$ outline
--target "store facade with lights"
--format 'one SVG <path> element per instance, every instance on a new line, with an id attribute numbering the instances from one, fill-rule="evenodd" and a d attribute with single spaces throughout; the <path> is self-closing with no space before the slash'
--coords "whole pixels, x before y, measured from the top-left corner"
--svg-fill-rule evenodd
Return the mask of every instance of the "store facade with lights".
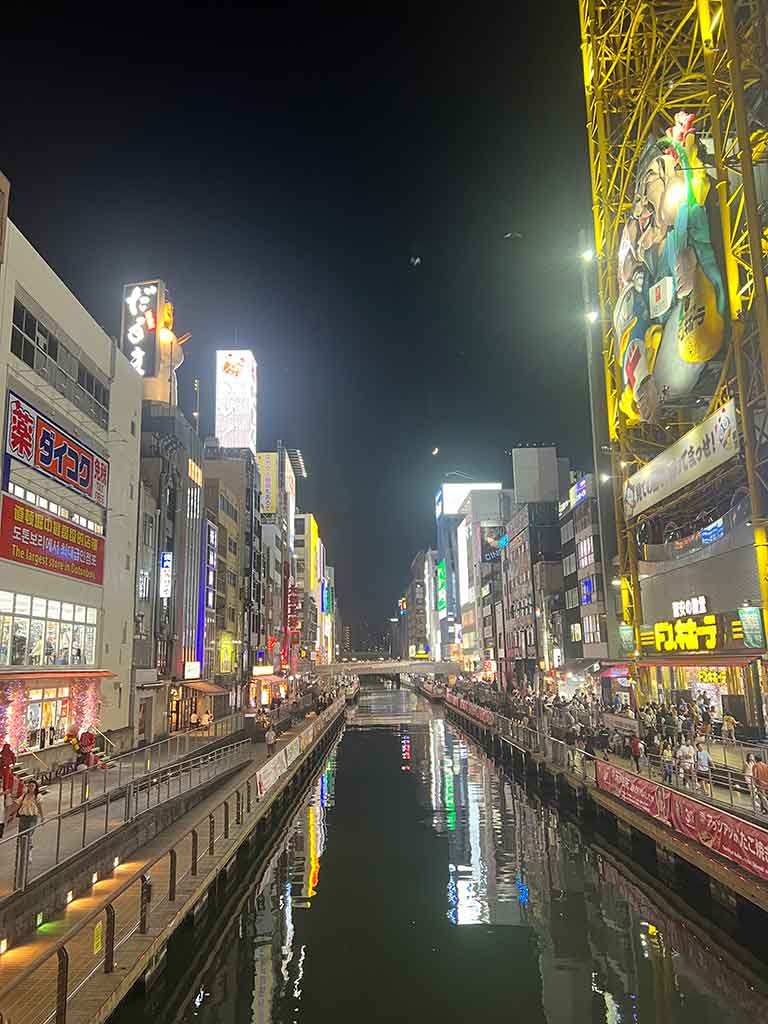
<path id="1" fill-rule="evenodd" d="M 0 743 L 8 742 L 19 760 L 29 759 L 32 772 L 73 762 L 72 744 L 85 732 L 106 734 L 111 752 L 132 745 L 131 649 L 133 640 L 141 382 L 124 356 L 10 221 L 0 225 L 0 393 L 3 427 L 3 454 L 0 505 Z"/>

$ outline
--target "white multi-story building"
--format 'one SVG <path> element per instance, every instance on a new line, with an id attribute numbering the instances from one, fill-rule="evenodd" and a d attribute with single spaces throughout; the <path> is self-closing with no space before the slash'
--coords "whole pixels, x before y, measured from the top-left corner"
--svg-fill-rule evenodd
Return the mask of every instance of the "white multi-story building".
<path id="1" fill-rule="evenodd" d="M 48 764 L 74 760 L 66 735 L 98 730 L 107 733 L 114 749 L 131 745 L 132 736 L 131 656 L 134 631 L 134 596 L 142 384 L 128 360 L 10 220 L 0 232 L 0 390 L 4 428 L 0 536 L 0 742 L 7 740 L 19 756 L 31 751 Z"/>

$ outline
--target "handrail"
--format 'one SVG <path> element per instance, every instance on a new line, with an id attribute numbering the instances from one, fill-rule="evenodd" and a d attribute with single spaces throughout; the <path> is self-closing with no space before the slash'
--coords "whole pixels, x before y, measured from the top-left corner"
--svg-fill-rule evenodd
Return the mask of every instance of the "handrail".
<path id="1" fill-rule="evenodd" d="M 448 703 L 459 708 L 483 724 L 491 725 L 503 736 L 508 738 L 513 731 L 526 751 L 547 754 L 546 745 L 550 743 L 559 754 L 556 766 L 566 765 L 583 764 L 600 758 L 589 754 L 583 748 L 569 744 L 541 729 L 532 729 L 464 698 L 459 698 L 450 692 L 445 696 Z M 725 808 L 748 821 L 760 813 L 755 787 L 748 788 L 742 771 L 714 763 L 708 782 L 712 796 L 704 797 L 703 802 Z M 650 768 L 658 765 L 663 779 L 663 762 L 658 755 L 645 755 L 649 773 L 644 774 L 623 763 L 616 766 L 641 778 L 651 779 Z M 734 794 L 741 791 L 750 792 L 752 807 L 740 807 L 735 803 Z M 676 792 L 699 792 L 680 785 L 657 782 Z M 717 795 L 714 788 L 718 786 L 727 786 L 729 796 L 726 800 Z M 673 778 L 679 778 L 677 761 Z M 469 705 L 471 709 L 461 709 L 461 704 Z M 720 780 L 724 773 L 727 780 L 724 784 Z M 526 743 L 520 736 L 527 732 Z M 697 774 L 694 764 L 692 776 Z M 620 756 L 612 752 L 615 759 Z M 499 728 L 500 723 L 507 723 Z M 609 763 L 616 764 L 615 760 Z"/>
<path id="2" fill-rule="evenodd" d="M 269 762 L 264 762 L 256 767 L 252 773 L 211 809 L 204 814 L 167 849 L 145 863 L 115 889 L 103 904 L 88 911 L 81 920 L 36 957 L 23 967 L 16 978 L 0 990 L 0 999 L 5 1000 L 25 982 L 44 964 L 54 956 L 59 956 L 62 950 L 66 955 L 66 946 L 86 928 L 94 924 L 109 908 L 114 916 L 114 903 L 133 886 L 140 882 L 143 889 L 152 868 L 175 851 L 188 838 L 196 836 L 205 821 L 211 822 L 221 808 L 225 808 L 225 830 L 228 822 L 229 802 L 234 794 L 239 795 L 243 786 L 249 787 L 251 783 Z M 314 727 L 319 721 L 330 724 L 344 708 L 345 702 L 341 697 L 310 722 L 302 732 Z M 287 767 L 284 772 L 301 764 L 314 748 L 314 744 Z M 113 965 L 107 966 L 107 958 L 110 954 L 108 942 L 102 960 L 107 974 L 113 969 Z M 56 1010 L 46 1019 L 60 1021 L 59 1004 Z M 65 967 L 64 1008 L 69 997 Z M 130 927 L 130 934 L 134 932 L 137 922 L 133 921 Z M 113 931 L 111 956 L 114 960 L 114 935 Z M 256 804 L 262 803 L 255 786 L 256 792 Z M 280 775 L 268 788 L 272 788 L 283 775 Z M 59 964 L 59 978 L 61 978 L 61 958 Z M 62 998 L 60 988 L 56 1000 Z M 327 731 L 324 724 L 322 736 Z M 0 1010 L 0 1022 L 4 1019 Z M 65 1010 L 60 1019 L 65 1019 Z"/>

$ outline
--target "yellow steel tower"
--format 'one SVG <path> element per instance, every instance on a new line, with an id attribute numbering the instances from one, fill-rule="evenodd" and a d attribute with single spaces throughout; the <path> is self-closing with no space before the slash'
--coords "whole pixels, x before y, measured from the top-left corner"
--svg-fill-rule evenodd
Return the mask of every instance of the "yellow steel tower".
<path id="1" fill-rule="evenodd" d="M 622 488 L 625 478 L 669 446 L 706 413 L 735 398 L 743 456 L 657 506 L 654 514 L 689 516 L 714 494 L 749 490 L 764 619 L 768 605 L 768 400 L 768 298 L 765 279 L 766 215 L 759 201 L 765 197 L 768 136 L 765 130 L 768 25 L 765 0 L 578 0 L 579 6 L 603 354 L 613 466 L 613 482 L 624 621 L 633 627 L 637 654 L 642 613 L 637 567 L 636 522 L 625 522 Z M 626 390 L 626 373 L 617 354 L 615 311 L 619 295 L 619 263 L 627 246 L 621 234 L 635 197 L 638 164 L 652 139 L 663 138 L 683 115 L 688 114 L 702 151 L 716 211 L 715 245 L 722 270 L 727 340 L 716 374 L 704 396 L 644 419 L 627 415 L 621 389 Z"/>

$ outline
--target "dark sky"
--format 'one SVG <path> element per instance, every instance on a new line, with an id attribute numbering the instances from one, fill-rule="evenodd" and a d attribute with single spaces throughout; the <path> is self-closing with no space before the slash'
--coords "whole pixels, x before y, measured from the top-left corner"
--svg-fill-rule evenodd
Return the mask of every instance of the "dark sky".
<path id="1" fill-rule="evenodd" d="M 122 283 L 157 276 L 167 281 L 176 303 L 176 330 L 193 332 L 181 376 L 183 404 L 190 406 L 192 376 L 203 377 L 203 428 L 212 432 L 214 351 L 235 341 L 254 350 L 260 369 L 259 445 L 268 450 L 278 438 L 303 450 L 310 476 L 300 489 L 300 505 L 316 514 L 336 573 L 342 612 L 347 621 L 384 621 L 406 582 L 411 555 L 434 539 L 433 494 L 447 470 L 510 482 L 511 466 L 503 450 L 519 440 L 553 440 L 582 465 L 589 455 L 588 420 L 576 234 L 590 217 L 576 0 L 526 5 L 523 18 L 514 4 L 445 6 L 341 17 L 284 5 L 279 12 L 231 12 L 221 3 L 174 14 L 169 6 L 124 8 L 116 24 L 105 26 L 70 8 L 64 18 L 3 17 L 4 51 L 0 74 L 0 167 L 12 181 L 11 218 L 109 332 L 118 333 Z"/>

